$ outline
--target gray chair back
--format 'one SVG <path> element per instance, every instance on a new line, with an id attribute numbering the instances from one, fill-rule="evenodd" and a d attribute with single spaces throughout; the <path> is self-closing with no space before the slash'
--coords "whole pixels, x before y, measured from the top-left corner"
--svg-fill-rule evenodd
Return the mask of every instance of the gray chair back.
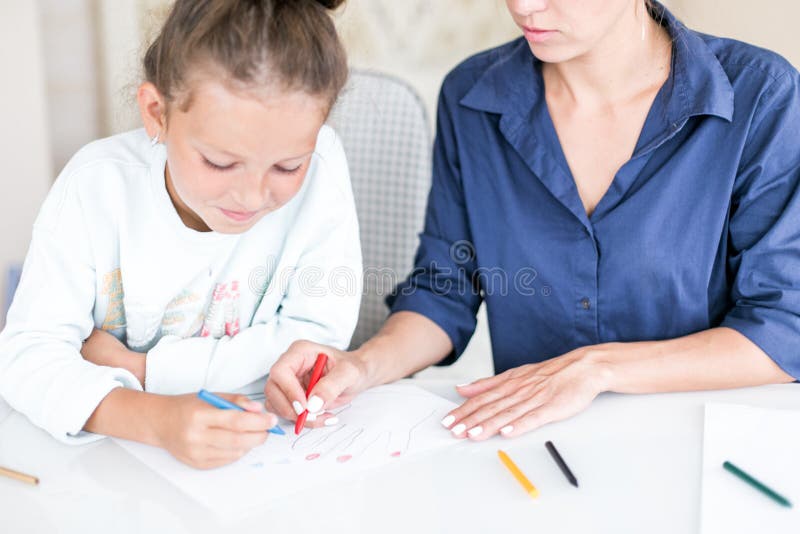
<path id="1" fill-rule="evenodd" d="M 391 76 L 373 72 L 353 70 L 348 84 L 332 112 L 330 122 L 341 138 L 347 157 L 359 220 L 364 267 L 364 289 L 358 323 L 351 344 L 354 349 L 376 333 L 389 314 L 384 298 L 410 273 L 422 226 L 431 177 L 432 129 L 423 102 L 415 90 L 406 83 Z"/>

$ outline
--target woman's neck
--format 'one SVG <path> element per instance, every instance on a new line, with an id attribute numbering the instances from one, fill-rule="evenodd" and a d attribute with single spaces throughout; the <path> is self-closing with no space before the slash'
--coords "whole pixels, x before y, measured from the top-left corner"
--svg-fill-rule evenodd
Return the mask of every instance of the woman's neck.
<path id="1" fill-rule="evenodd" d="M 577 105 L 600 106 L 611 106 L 631 100 L 656 85 L 660 86 L 668 76 L 671 57 L 671 38 L 669 33 L 641 9 L 622 18 L 608 35 L 591 50 L 585 54 L 561 63 L 546 63 L 542 69 L 549 98 L 565 99 Z M 646 17 L 643 28 L 642 17 Z"/>

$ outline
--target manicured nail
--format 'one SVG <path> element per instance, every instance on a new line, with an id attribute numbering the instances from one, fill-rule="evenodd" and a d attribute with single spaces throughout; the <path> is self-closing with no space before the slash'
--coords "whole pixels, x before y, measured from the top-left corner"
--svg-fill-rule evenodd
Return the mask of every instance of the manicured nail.
<path id="1" fill-rule="evenodd" d="M 462 423 L 457 424 L 452 430 L 453 435 L 459 435 L 463 433 L 466 428 L 466 426 Z"/>
<path id="2" fill-rule="evenodd" d="M 468 431 L 468 435 L 471 437 L 475 437 L 479 435 L 483 432 L 483 428 L 480 426 L 476 426 Z"/>
<path id="3" fill-rule="evenodd" d="M 324 400 L 314 394 L 308 401 L 307 407 L 309 412 L 320 412 L 324 404 Z"/>
<path id="4" fill-rule="evenodd" d="M 306 418 L 307 423 L 308 422 L 312 422 L 315 421 L 317 417 L 320 414 L 316 413 L 309 412 Z"/>
<path id="5" fill-rule="evenodd" d="M 504 435 L 507 435 L 511 433 L 514 429 L 514 427 L 510 425 L 509 425 L 502 428 L 501 427 L 500 433 Z"/>
<path id="6" fill-rule="evenodd" d="M 324 421 L 324 425 L 327 426 L 332 426 L 338 424 L 339 421 L 337 417 L 330 417 Z"/>
<path id="7" fill-rule="evenodd" d="M 292 402 L 292 406 L 294 410 L 298 416 L 305 410 L 300 402 L 296 400 Z"/>
<path id="8" fill-rule="evenodd" d="M 442 419 L 441 424 L 445 427 L 449 428 L 455 420 L 455 418 L 453 415 L 449 415 Z"/>
<path id="9" fill-rule="evenodd" d="M 462 383 L 464 384 L 459 384 L 455 386 L 458 388 L 460 388 L 465 387 L 470 385 L 472 383 Z"/>

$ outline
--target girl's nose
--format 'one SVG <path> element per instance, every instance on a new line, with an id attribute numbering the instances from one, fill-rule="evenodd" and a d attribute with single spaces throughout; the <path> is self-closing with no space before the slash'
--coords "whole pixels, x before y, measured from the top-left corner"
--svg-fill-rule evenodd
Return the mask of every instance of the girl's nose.
<path id="1" fill-rule="evenodd" d="M 249 174 L 237 183 L 232 192 L 232 196 L 234 200 L 242 209 L 242 211 L 259 211 L 265 206 L 270 195 L 269 190 L 265 184 L 265 179 L 263 175 Z"/>

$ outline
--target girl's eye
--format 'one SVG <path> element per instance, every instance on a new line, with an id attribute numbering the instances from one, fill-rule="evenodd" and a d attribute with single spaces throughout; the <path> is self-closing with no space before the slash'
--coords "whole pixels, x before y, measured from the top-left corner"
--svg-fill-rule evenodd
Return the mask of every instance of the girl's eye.
<path id="1" fill-rule="evenodd" d="M 302 166 L 302 164 L 300 164 L 293 168 L 287 168 L 279 166 L 275 166 L 276 170 L 280 173 L 287 174 L 293 174 L 299 171 Z"/>
<path id="2" fill-rule="evenodd" d="M 233 164 L 223 165 L 219 165 L 214 163 L 207 159 L 208 158 L 203 157 L 203 162 L 204 160 L 205 165 L 212 169 L 219 171 L 225 171 L 230 169 L 235 165 Z"/>

